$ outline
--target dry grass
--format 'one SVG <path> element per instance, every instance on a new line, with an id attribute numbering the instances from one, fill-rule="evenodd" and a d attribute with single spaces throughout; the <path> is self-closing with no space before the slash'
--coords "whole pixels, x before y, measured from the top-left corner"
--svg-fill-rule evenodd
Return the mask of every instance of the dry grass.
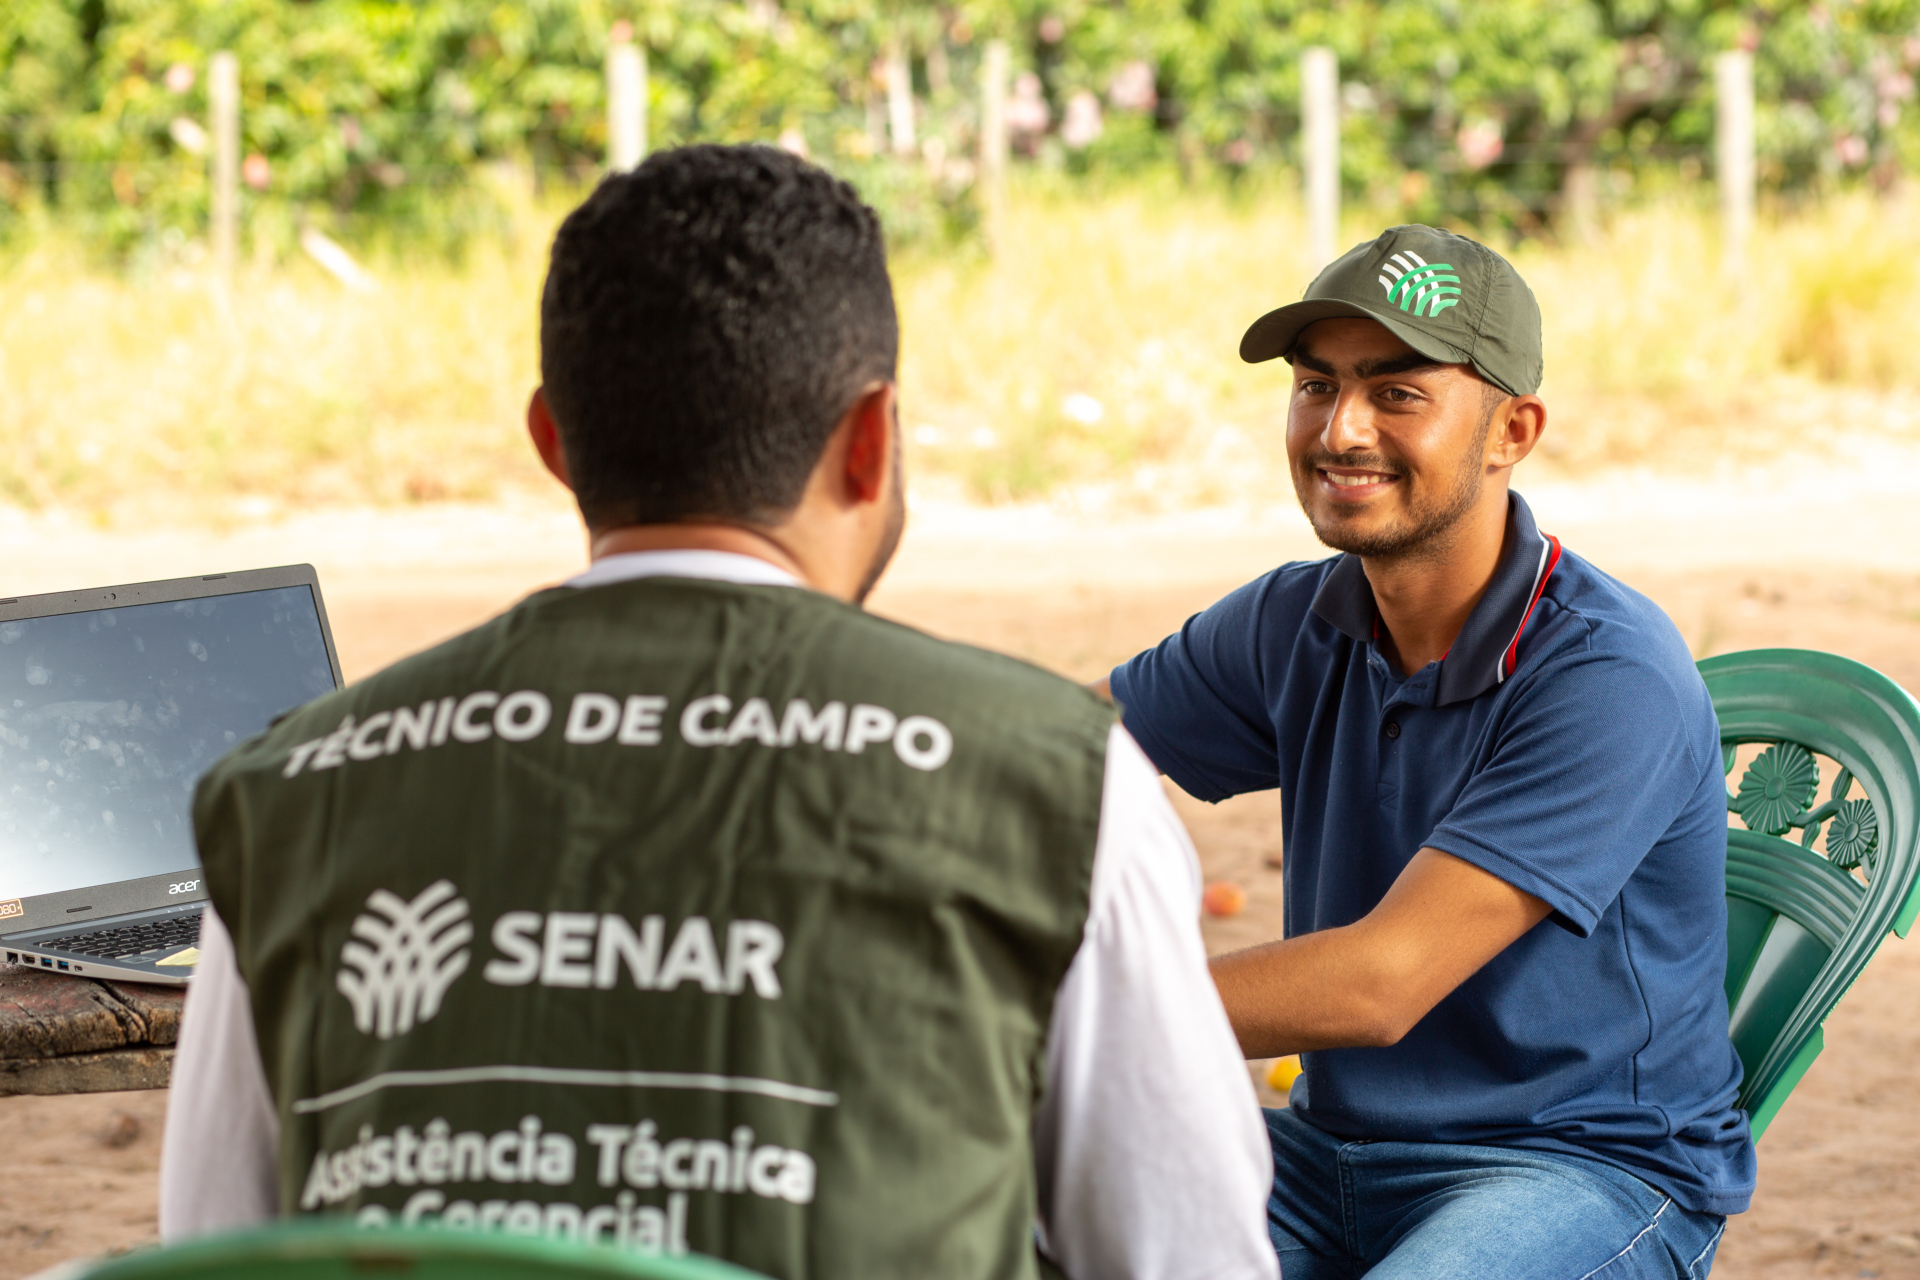
<path id="1" fill-rule="evenodd" d="M 88 272 L 50 251 L 32 255 L 7 274 L 0 317 L 0 497 L 29 506 L 78 508 L 97 513 L 183 497 L 256 512 L 281 503 L 481 497 L 534 476 L 517 427 L 535 368 L 539 263 L 534 254 L 485 249 L 460 272 L 426 267 L 390 274 L 377 294 L 351 294 L 307 265 L 245 273 L 226 297 L 200 273 L 181 270 L 126 281 Z"/>
<path id="2" fill-rule="evenodd" d="M 1294 206 L 1285 196 L 1173 197 L 1140 193 L 1102 200 L 1030 200 L 1017 207 L 1006 252 L 991 265 L 919 263 L 902 273 L 911 361 L 906 394 L 934 462 L 969 477 L 976 492 L 1001 497 L 1063 489 L 1084 504 L 1167 505 L 1260 496 L 1287 487 L 1279 456 L 1288 381 L 1284 366 L 1243 366 L 1234 351 L 1248 321 L 1301 293 L 1310 275 Z M 1741 280 L 1724 278 L 1713 217 L 1672 205 L 1622 214 L 1598 242 L 1573 247 L 1531 243 L 1511 252 L 1543 304 L 1550 425 L 1538 466 L 1565 472 L 1607 465 L 1720 466 L 1794 451 L 1851 448 L 1920 426 L 1920 309 L 1912 306 L 1920 268 L 1903 249 L 1920 229 L 1920 208 L 1859 198 L 1761 226 Z M 1080 395 L 1100 403 L 1099 422 L 1087 426 L 1072 414 Z M 1349 243 L 1380 227 L 1349 219 Z"/>
<path id="3" fill-rule="evenodd" d="M 522 209 L 513 244 L 480 246 L 460 269 L 428 262 L 384 266 L 378 294 L 350 294 L 306 262 L 249 268 L 226 298 L 199 271 L 161 268 L 126 277 L 97 272 L 54 238 L 0 265 L 0 503 L 75 511 L 106 521 L 142 508 L 190 509 L 218 518 L 313 503 L 481 498 L 538 480 L 518 426 L 536 366 L 536 302 L 546 240 L 559 209 Z M 1247 321 L 1299 293 L 1308 275 L 1292 200 L 1269 192 L 1184 194 L 1145 186 L 1107 194 L 1017 194 L 1000 255 L 915 253 L 895 264 L 907 344 L 903 401 L 920 475 L 949 478 L 989 501 L 1055 495 L 1085 506 L 1159 507 L 1260 498 L 1286 486 L 1278 455 L 1286 385 L 1284 368 L 1243 366 L 1233 352 Z M 1724 281 L 1711 217 L 1683 207 L 1624 213 L 1598 244 L 1515 250 L 1546 314 L 1551 427 L 1543 466 L 1570 470 L 1623 462 L 1694 466 L 1798 449 L 1852 449 L 1920 422 L 1920 321 L 1915 208 L 1859 198 L 1761 227 L 1743 279 Z M 1375 230 L 1353 220 L 1350 239 Z"/>

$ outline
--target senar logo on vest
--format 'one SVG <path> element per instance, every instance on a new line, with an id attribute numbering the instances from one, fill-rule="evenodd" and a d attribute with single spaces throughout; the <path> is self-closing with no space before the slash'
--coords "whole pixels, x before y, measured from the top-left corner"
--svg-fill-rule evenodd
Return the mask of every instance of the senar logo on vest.
<path id="1" fill-rule="evenodd" d="M 691 981 L 708 994 L 738 995 L 749 989 L 762 999 L 778 999 L 783 992 L 775 967 L 785 948 L 780 928 L 765 921 L 738 919 L 726 924 L 724 953 L 708 918 L 693 915 L 682 920 L 668 946 L 664 917 L 648 914 L 638 925 L 617 914 L 513 911 L 497 917 L 490 935 L 502 957 L 487 961 L 482 976 L 494 985 L 611 989 L 623 971 L 638 990 L 669 991 Z M 336 987 L 351 1003 L 356 1029 L 386 1041 L 437 1015 L 447 991 L 468 966 L 473 931 L 468 905 L 451 882 L 442 878 L 409 901 L 385 889 L 373 891 L 342 949 Z"/>
<path id="2" fill-rule="evenodd" d="M 447 988 L 467 969 L 473 929 L 468 921 L 469 907 L 451 882 L 442 878 L 409 902 L 385 889 L 375 890 L 351 928 L 352 937 L 343 945 L 336 987 L 352 1004 L 355 1026 L 361 1033 L 391 1039 L 436 1016 Z"/>

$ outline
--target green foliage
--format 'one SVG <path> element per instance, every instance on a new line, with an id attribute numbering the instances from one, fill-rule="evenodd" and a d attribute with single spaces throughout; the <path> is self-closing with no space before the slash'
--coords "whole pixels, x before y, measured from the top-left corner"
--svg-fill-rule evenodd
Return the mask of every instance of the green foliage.
<path id="1" fill-rule="evenodd" d="M 1231 0 L 1181 3 L 1176 0 L 1009 0 L 997 6 L 1012 27 L 1035 35 L 1026 43 L 1055 100 L 1080 87 L 1100 87 L 1122 59 L 1145 58 L 1156 68 L 1159 130 L 1188 165 L 1203 157 L 1231 166 L 1295 160 L 1301 51 L 1328 44 L 1338 53 L 1344 90 L 1343 166 L 1349 193 L 1420 219 L 1503 223 L 1524 233 L 1570 211 L 1569 203 L 1623 194 L 1669 175 L 1700 177 L 1712 163 L 1712 55 L 1735 47 L 1755 50 L 1763 186 L 1776 191 L 1807 191 L 1858 174 L 1885 186 L 1920 154 L 1912 72 L 1920 62 L 1920 5 L 1911 0 L 1760 0 L 1746 5 L 1717 0 Z M 1066 18 L 1065 35 L 1053 45 L 1037 32 L 1046 14 Z"/>
<path id="2" fill-rule="evenodd" d="M 40 211 L 119 252 L 187 243 L 206 224 L 206 64 L 215 49 L 241 58 L 249 230 L 269 252 L 309 221 L 350 237 L 402 234 L 458 242 L 480 227 L 503 225 L 499 201 L 475 175 L 491 164 L 512 164 L 541 182 L 586 183 L 606 150 L 603 64 L 616 29 L 629 30 L 650 55 L 650 142 L 785 139 L 862 181 L 900 239 L 965 236 L 975 217 L 969 198 L 980 51 L 989 37 L 1011 42 L 1016 72 L 1037 76 L 1052 127 L 1015 140 L 1020 157 L 1076 176 L 1158 167 L 1243 173 L 1294 163 L 1300 52 L 1318 43 L 1337 50 L 1344 87 L 1344 168 L 1350 194 L 1405 216 L 1532 230 L 1711 165 L 1713 54 L 1742 46 L 1756 49 L 1763 185 L 1792 194 L 1861 178 L 1885 186 L 1920 156 L 1912 71 L 1920 61 L 1920 0 L 956 0 L 946 5 L 875 0 L 12 0 L 0 7 L 0 235 Z M 920 157 L 887 161 L 882 52 L 896 40 L 908 50 L 919 108 Z M 1061 127 L 1075 100 L 1103 126 L 1091 140 Z"/>

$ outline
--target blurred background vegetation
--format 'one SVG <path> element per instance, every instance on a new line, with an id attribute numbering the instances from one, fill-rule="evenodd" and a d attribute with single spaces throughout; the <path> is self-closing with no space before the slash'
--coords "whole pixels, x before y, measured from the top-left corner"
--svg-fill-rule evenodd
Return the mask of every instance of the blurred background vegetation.
<path id="1" fill-rule="evenodd" d="M 551 227 L 602 173 L 607 143 L 604 64 L 612 40 L 629 37 L 648 52 L 650 146 L 705 140 L 773 142 L 805 153 L 855 181 L 888 221 L 906 331 L 907 424 L 924 486 L 974 500 L 1051 499 L 1091 509 L 1284 499 L 1284 380 L 1233 358 L 1240 328 L 1309 280 L 1297 197 L 1299 52 L 1330 44 L 1341 61 L 1345 244 L 1407 219 L 1448 225 L 1511 251 L 1543 300 L 1553 418 L 1542 468 L 1707 465 L 1920 430 L 1918 213 L 1907 176 L 1920 160 L 1920 0 L 963 0 L 947 5 L 840 0 L 7 0 L 0 4 L 0 506 L 85 513 L 99 521 L 153 503 L 250 518 L 300 503 L 490 499 L 538 482 L 517 425 L 535 370 L 535 300 Z M 1711 57 L 1737 47 L 1755 53 L 1762 221 L 1741 280 L 1723 278 L 1713 205 Z M 243 267 L 230 288 L 208 269 L 208 56 L 236 52 L 242 82 Z M 987 252 L 977 188 L 980 65 L 989 39 L 1011 45 L 1013 166 L 1004 231 Z M 369 265 L 376 288 L 348 289 L 301 255 L 304 230 L 321 229 Z M 889 126 L 885 64 L 896 48 L 911 76 L 914 146 L 903 154 Z"/>
<path id="2" fill-rule="evenodd" d="M 1338 51 L 1344 88 L 1344 174 L 1349 196 L 1396 216 L 1539 234 L 1613 204 L 1707 177 L 1713 110 L 1709 58 L 1736 46 L 1755 51 L 1762 190 L 1792 201 L 1855 182 L 1888 188 L 1920 155 L 1912 73 L 1920 60 L 1920 0 L 959 0 L 950 5 L 861 0 L 8 0 L 0 14 L 0 237 L 17 236 L 47 215 L 118 253 L 180 250 L 206 221 L 206 57 L 225 48 L 241 58 L 250 236 L 285 253 L 306 219 L 353 244 L 400 236 L 456 245 L 505 221 L 481 174 L 489 166 L 516 165 L 536 184 L 581 184 L 595 176 L 606 148 L 603 64 L 612 36 L 627 34 L 649 53 L 651 142 L 785 140 L 860 180 L 887 211 L 897 238 L 967 230 L 981 49 L 989 37 L 1010 41 L 1016 76 L 1016 151 L 1039 167 L 1094 178 L 1171 167 L 1187 182 L 1288 168 L 1296 156 L 1299 51 L 1323 43 Z M 886 167 L 883 54 L 897 43 L 911 68 L 921 165 Z"/>

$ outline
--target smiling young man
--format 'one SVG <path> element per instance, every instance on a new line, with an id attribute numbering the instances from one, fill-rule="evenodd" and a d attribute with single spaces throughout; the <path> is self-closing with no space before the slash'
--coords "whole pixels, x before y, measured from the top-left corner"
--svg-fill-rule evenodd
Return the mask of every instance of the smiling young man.
<path id="1" fill-rule="evenodd" d="M 1506 260 L 1478 243 L 1424 226 L 1398 226 L 1343 256 L 1296 302 L 1258 319 L 1240 345 L 1247 362 L 1287 359 L 1294 374 L 1286 440 L 1297 498 L 1334 559 L 1286 565 L 1231 594 L 1109 677 L 1128 729 L 1166 775 L 1207 801 L 1279 786 L 1285 811 L 1285 939 L 1215 959 L 1214 977 L 1248 1056 L 1304 1053 L 1290 1107 L 1267 1113 L 1276 1166 L 1269 1227 L 1287 1280 L 1482 1280 L 1705 1276 L 1727 1214 L 1745 1210 L 1756 1173 L 1723 994 L 1725 803 L 1716 719 L 1685 645 L 1661 610 L 1542 533 L 1508 479 L 1545 430 L 1539 310 L 1531 292 Z"/>

